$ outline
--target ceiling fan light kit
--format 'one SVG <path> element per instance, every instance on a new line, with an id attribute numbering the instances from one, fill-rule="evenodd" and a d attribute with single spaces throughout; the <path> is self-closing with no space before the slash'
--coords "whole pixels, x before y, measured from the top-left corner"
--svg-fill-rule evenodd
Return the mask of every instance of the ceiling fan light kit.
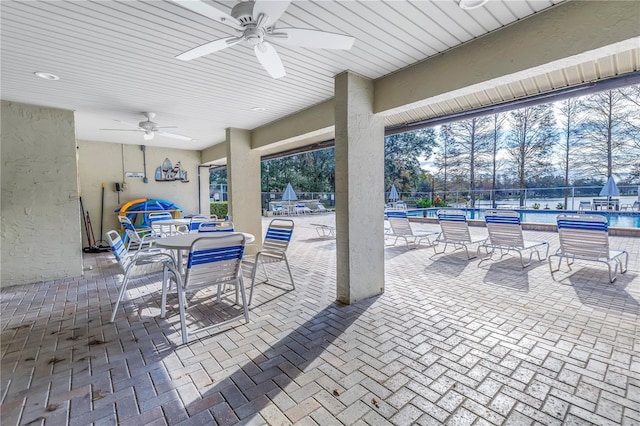
<path id="1" fill-rule="evenodd" d="M 470 10 L 482 7 L 483 6 L 489 1 L 487 0 L 459 0 L 459 7 L 462 9 L 466 10 Z"/>
<path id="2" fill-rule="evenodd" d="M 230 15 L 219 10 L 207 3 L 195 0 L 172 0 L 187 9 L 204 16 L 229 26 L 238 31 L 239 35 L 225 38 L 206 43 L 176 56 L 177 59 L 187 61 L 201 57 L 232 46 L 241 42 L 245 42 L 254 47 L 254 53 L 262 66 L 273 78 L 280 78 L 285 76 L 286 72 L 279 55 L 276 50 L 267 40 L 284 45 L 312 48 L 337 49 L 346 50 L 351 48 L 355 40 L 352 36 L 311 29 L 293 28 L 276 28 L 276 23 L 291 3 L 291 0 L 282 1 L 260 0 L 240 2 L 233 7 Z"/>

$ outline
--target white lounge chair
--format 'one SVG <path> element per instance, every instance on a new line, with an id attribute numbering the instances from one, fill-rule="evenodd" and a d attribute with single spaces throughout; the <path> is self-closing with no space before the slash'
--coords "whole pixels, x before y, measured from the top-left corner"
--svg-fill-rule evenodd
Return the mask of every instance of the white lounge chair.
<path id="1" fill-rule="evenodd" d="M 466 216 L 464 212 L 459 210 L 438 210 L 436 214 L 442 231 L 436 240 L 433 247 L 436 254 L 441 254 L 445 252 L 449 244 L 453 244 L 456 250 L 464 247 L 468 260 L 477 257 L 477 249 L 473 251 L 473 255 L 470 255 L 469 246 L 483 244 L 487 238 L 476 239 L 472 239 L 470 233 Z M 444 247 L 442 251 L 438 252 L 436 248 L 439 243 L 444 243 Z"/>
<path id="2" fill-rule="evenodd" d="M 623 275 L 627 271 L 628 259 L 628 253 L 623 250 L 614 250 L 609 247 L 608 232 L 608 225 L 605 217 L 598 215 L 558 215 L 557 220 L 560 247 L 556 253 L 549 256 L 549 266 L 552 275 L 560 269 L 562 258 L 566 258 L 569 270 L 575 259 L 605 263 L 608 268 L 610 283 L 616 281 L 618 268 Z M 552 263 L 552 257 L 558 257 L 558 267 L 553 270 Z"/>
<path id="3" fill-rule="evenodd" d="M 311 223 L 310 225 L 316 227 L 316 231 L 319 237 L 324 238 L 335 238 L 336 236 L 335 232 L 336 228 L 333 226 L 321 224 Z"/>
<path id="4" fill-rule="evenodd" d="M 413 231 L 405 211 L 387 211 L 386 215 L 390 225 L 390 231 L 385 237 L 395 238 L 393 245 L 395 245 L 400 237 L 403 239 L 409 249 L 418 247 L 423 240 L 427 240 L 429 247 L 434 244 L 429 237 L 439 234 L 437 231 Z"/>
<path id="5" fill-rule="evenodd" d="M 325 207 L 322 203 L 318 202 L 317 204 L 317 208 L 316 212 L 319 213 L 323 213 L 331 211 L 331 210 L 325 208 Z"/>
<path id="6" fill-rule="evenodd" d="M 591 202 L 587 201 L 580 201 L 579 206 L 579 211 L 588 210 L 593 210 Z"/>
<path id="7" fill-rule="evenodd" d="M 312 212 L 312 210 L 304 204 L 298 204 L 294 207 L 295 209 L 294 211 L 296 215 L 313 213 Z"/>
<path id="8" fill-rule="evenodd" d="M 525 240 L 522 231 L 520 219 L 520 215 L 515 211 L 503 210 L 489 210 L 485 212 L 485 220 L 489 236 L 487 241 L 477 248 L 479 253 L 481 247 L 485 248 L 487 256 L 482 261 L 490 259 L 497 249 L 500 251 L 501 258 L 513 250 L 519 254 L 523 269 L 531 264 L 533 253 L 536 253 L 539 261 L 545 260 L 548 256 L 549 248 L 548 242 L 544 241 L 537 241 Z M 524 251 L 529 251 L 529 258 L 526 264 L 523 255 Z M 545 250 L 544 257 L 541 258 L 541 254 L 539 248 Z"/>

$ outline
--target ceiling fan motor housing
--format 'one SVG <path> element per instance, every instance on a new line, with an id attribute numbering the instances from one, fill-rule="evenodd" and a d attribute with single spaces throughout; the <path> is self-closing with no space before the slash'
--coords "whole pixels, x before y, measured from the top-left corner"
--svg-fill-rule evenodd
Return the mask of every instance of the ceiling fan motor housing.
<path id="1" fill-rule="evenodd" d="M 240 2 L 234 6 L 231 12 L 231 16 L 237 19 L 244 27 L 248 24 L 256 23 L 253 17 L 253 12 L 254 2 L 250 1 Z"/>
<path id="2" fill-rule="evenodd" d="M 230 14 L 239 21 L 244 28 L 243 35 L 244 40 L 249 44 L 253 46 L 257 45 L 263 42 L 265 33 L 265 28 L 258 26 L 259 22 L 254 19 L 253 14 L 254 2 L 250 1 L 246 2 L 241 2 L 235 5 Z"/>
<path id="3" fill-rule="evenodd" d="M 138 124 L 140 128 L 145 130 L 146 131 L 155 131 L 153 130 L 157 128 L 157 123 L 155 123 L 149 120 L 145 121 L 142 121 Z"/>

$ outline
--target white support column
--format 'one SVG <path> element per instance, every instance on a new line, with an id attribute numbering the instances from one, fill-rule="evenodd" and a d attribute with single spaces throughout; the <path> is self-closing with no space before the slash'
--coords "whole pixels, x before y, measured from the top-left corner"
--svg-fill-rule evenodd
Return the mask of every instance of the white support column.
<path id="1" fill-rule="evenodd" d="M 229 214 L 237 230 L 255 235 L 257 244 L 261 245 L 262 237 L 261 206 L 260 191 L 260 155 L 258 151 L 251 149 L 251 134 L 248 130 L 229 128 L 226 131 L 227 159 L 227 175 L 229 210 Z"/>
<path id="2" fill-rule="evenodd" d="M 199 190 L 199 213 L 201 214 L 210 215 L 210 178 L 209 167 L 204 165 L 199 165 L 198 168 Z"/>
<path id="3" fill-rule="evenodd" d="M 335 77 L 335 161 L 336 195 L 337 257 L 337 300 L 342 303 L 349 304 L 384 292 L 384 226 L 383 222 L 384 190 L 384 125 L 383 118 L 373 114 L 374 85 L 372 81 L 352 73 L 346 72 Z"/>

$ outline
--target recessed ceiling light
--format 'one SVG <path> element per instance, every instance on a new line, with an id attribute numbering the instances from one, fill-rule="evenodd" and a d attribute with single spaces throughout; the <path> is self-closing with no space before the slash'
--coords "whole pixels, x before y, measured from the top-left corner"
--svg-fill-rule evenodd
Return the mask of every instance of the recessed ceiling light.
<path id="1" fill-rule="evenodd" d="M 60 77 L 56 75 L 50 73 L 42 72 L 34 72 L 34 75 L 43 79 L 50 80 L 60 80 Z"/>
<path id="2" fill-rule="evenodd" d="M 266 108 L 262 107 L 255 107 L 251 108 L 252 111 L 257 112 L 265 112 L 266 110 Z"/>
<path id="3" fill-rule="evenodd" d="M 481 7 L 485 4 L 486 4 L 488 0 L 460 0 L 459 3 L 459 7 L 462 9 L 468 10 L 475 9 Z"/>

